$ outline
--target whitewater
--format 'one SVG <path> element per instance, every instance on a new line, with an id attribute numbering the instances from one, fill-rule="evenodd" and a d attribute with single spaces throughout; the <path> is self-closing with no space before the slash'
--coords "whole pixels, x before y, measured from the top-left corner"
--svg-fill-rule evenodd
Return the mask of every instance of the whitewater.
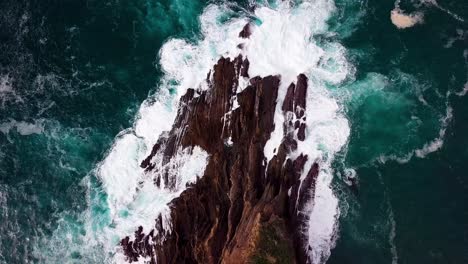
<path id="1" fill-rule="evenodd" d="M 339 98 L 329 93 L 328 86 L 337 87 L 353 74 L 353 66 L 347 61 L 345 48 L 332 38 L 333 34 L 328 28 L 327 21 L 336 9 L 333 0 L 316 0 L 297 4 L 288 1 L 259 5 L 253 12 L 243 11 L 242 16 L 230 16 L 234 13 L 229 5 L 215 4 L 207 6 L 200 17 L 201 37 L 195 42 L 177 38 L 169 39 L 159 51 L 159 62 L 164 73 L 157 93 L 144 101 L 139 110 L 133 126 L 119 133 L 113 145 L 93 173 L 97 176 L 98 182 L 93 182 L 91 174 L 82 181 L 89 188 L 88 201 L 90 209 L 80 216 L 85 225 L 86 235 L 82 238 L 81 247 L 75 249 L 89 255 L 91 260 L 99 259 L 99 248 L 105 252 L 104 261 L 108 263 L 123 263 L 125 259 L 118 245 L 120 238 L 131 236 L 139 225 L 145 230 L 151 230 L 159 213 L 163 214 L 163 222 L 168 230 L 168 203 L 179 195 L 184 190 L 187 183 L 193 182 L 203 175 L 208 156 L 206 152 L 199 148 L 179 150 L 176 159 L 165 165 L 175 169 L 178 177 L 174 188 L 153 185 L 156 175 L 144 172 L 139 165 L 148 154 L 160 135 L 170 129 L 175 117 L 179 98 L 190 88 L 207 89 L 206 75 L 221 56 L 232 58 L 242 55 L 250 61 L 249 76 L 281 75 L 281 80 L 274 120 L 276 125 L 264 150 L 268 161 L 274 156 L 283 136 L 282 125 L 285 117 L 280 109 L 289 84 L 296 81 L 297 75 L 303 73 L 309 78 L 306 111 L 307 122 L 306 140 L 298 143 L 298 149 L 290 155 L 293 159 L 301 153 L 309 155 L 301 180 L 314 162 L 318 162 L 321 167 L 316 185 L 315 197 L 302 213 L 309 215 L 309 227 L 302 231 L 308 238 L 309 256 L 312 263 L 324 263 L 330 255 L 338 236 L 339 201 L 331 185 L 334 173 L 332 166 L 335 154 L 346 146 L 350 132 L 349 122 L 343 113 L 343 108 Z M 105 192 L 105 213 L 96 215 L 91 211 L 96 205 L 95 192 Z M 63 230 L 59 227 L 53 235 L 55 241 L 49 250 L 63 250 Z M 239 33 L 247 23 L 251 23 L 252 35 L 247 39 L 240 38 Z M 162 157 L 155 156 L 151 161 L 161 167 Z M 35 253 L 50 261 L 51 256 L 45 257 L 40 249 Z M 71 245 L 75 244 L 72 238 L 68 238 Z"/>
<path id="2" fill-rule="evenodd" d="M 220 17 L 230 11 L 227 6 L 212 5 L 207 7 L 200 19 L 203 36 L 203 40 L 195 44 L 179 39 L 169 40 L 160 51 L 161 65 L 165 75 L 159 94 L 144 103 L 139 112 L 138 118 L 133 129 L 122 132 L 107 156 L 98 168 L 98 174 L 108 195 L 108 203 L 115 228 L 111 231 L 113 236 L 123 237 L 132 233 L 139 224 L 145 229 L 150 229 L 158 213 L 168 211 L 167 203 L 179 195 L 183 188 L 178 188 L 176 192 L 169 192 L 163 187 L 157 190 L 153 183 L 153 177 L 148 177 L 139 167 L 139 163 L 147 155 L 161 133 L 168 130 L 175 116 L 178 99 L 187 89 L 192 87 L 206 89 L 205 76 L 220 56 L 233 58 L 241 54 L 251 61 L 249 76 L 282 75 L 277 105 L 281 105 L 288 85 L 295 80 L 298 74 L 304 73 L 309 77 L 311 90 L 307 99 L 308 108 L 306 113 L 309 130 L 305 141 L 298 146 L 298 152 L 307 153 L 311 158 L 306 168 L 311 166 L 314 161 L 320 161 L 321 169 L 317 182 L 314 203 L 309 205 L 310 227 L 303 231 L 308 233 L 311 259 L 313 263 L 322 263 L 328 258 L 336 238 L 337 220 L 339 216 L 338 201 L 331 188 L 332 173 L 331 164 L 333 154 L 341 149 L 346 143 L 349 132 L 348 122 L 341 113 L 338 102 L 329 96 L 325 84 L 338 84 L 346 78 L 350 71 L 350 67 L 346 61 L 343 47 L 337 43 L 330 42 L 321 47 L 312 39 L 315 35 L 327 33 L 327 20 L 335 9 L 332 1 L 307 2 L 291 7 L 291 3 L 278 3 L 277 7 L 261 7 L 256 9 L 253 15 L 256 20 L 252 35 L 246 40 L 239 39 L 238 34 L 250 20 L 246 18 L 237 18 L 225 23 L 219 23 Z M 282 135 L 281 125 L 277 126 L 265 148 L 265 155 L 270 160 L 274 154 L 273 150 L 279 146 Z M 187 158 L 203 165 L 206 160 L 206 154 L 198 153 Z M 284 117 L 278 106 L 275 116 L 275 124 L 282 124 Z M 198 174 L 191 172 L 193 177 L 201 174 L 203 168 L 198 168 Z M 115 261 L 120 262 L 123 257 L 117 253 Z M 178 84 L 174 88 L 166 84 L 174 82 Z M 244 45 L 243 49 L 238 48 L 239 43 Z M 128 213 L 122 214 L 122 209 Z"/>

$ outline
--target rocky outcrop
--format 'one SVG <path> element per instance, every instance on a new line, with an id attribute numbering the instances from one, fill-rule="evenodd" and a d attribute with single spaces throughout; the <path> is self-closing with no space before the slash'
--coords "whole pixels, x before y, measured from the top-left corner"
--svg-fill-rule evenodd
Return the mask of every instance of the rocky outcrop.
<path id="1" fill-rule="evenodd" d="M 251 23 L 247 23 L 239 34 L 239 37 L 242 38 L 249 38 L 252 32 L 252 27 Z"/>
<path id="2" fill-rule="evenodd" d="M 306 205 L 312 198 L 319 167 L 317 163 L 304 171 L 308 156 L 301 154 L 289 155 L 297 149 L 298 142 L 306 138 L 305 116 L 307 87 L 307 77 L 299 74 L 296 83 L 289 86 L 281 108 L 286 118 L 285 124 L 275 124 L 274 119 L 281 76 L 252 77 L 244 89 L 239 88 L 239 78 L 248 79 L 249 60 L 240 56 L 235 59 L 221 58 L 207 78 L 210 89 L 203 91 L 190 89 L 181 97 L 177 116 L 171 131 L 163 134 L 148 156 L 141 164 L 145 172 L 156 175 L 154 181 L 157 186 L 163 184 L 171 188 L 172 179 L 176 176 L 166 172 L 154 173 L 159 169 L 151 162 L 156 155 L 162 155 L 164 163 L 168 163 L 179 148 L 192 148 L 197 145 L 209 154 L 209 159 L 203 176 L 170 203 L 169 230 L 164 228 L 161 214 L 156 220 L 154 230 L 144 230 L 140 227 L 132 237 L 123 238 L 120 243 L 129 263 L 145 257 L 152 263 L 253 263 L 261 260 L 272 263 L 307 263 L 307 238 L 301 232 L 307 228 L 307 215 L 303 213 Z M 284 137 L 272 159 L 267 161 L 263 149 L 276 125 L 282 126 Z"/>

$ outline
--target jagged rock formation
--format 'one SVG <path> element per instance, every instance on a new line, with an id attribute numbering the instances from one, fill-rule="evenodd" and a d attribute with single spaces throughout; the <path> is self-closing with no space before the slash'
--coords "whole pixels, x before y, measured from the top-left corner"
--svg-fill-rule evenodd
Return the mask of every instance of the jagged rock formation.
<path id="1" fill-rule="evenodd" d="M 151 154 L 140 164 L 148 174 L 158 170 L 151 161 L 155 155 L 163 155 L 163 163 L 169 162 L 179 148 L 199 146 L 209 154 L 209 159 L 203 176 L 170 203 L 170 230 L 163 229 L 163 216 L 158 216 L 153 230 L 138 229 L 133 237 L 122 238 L 121 245 L 129 263 L 142 257 L 150 258 L 152 263 L 254 263 L 261 260 L 272 263 L 308 263 L 306 241 L 302 231 L 307 228 L 307 215 L 304 208 L 313 196 L 315 182 L 319 168 L 317 162 L 303 175 L 304 166 L 308 157 L 299 153 L 293 160 L 289 154 L 296 150 L 298 141 L 303 141 L 306 135 L 305 115 L 307 87 L 307 76 L 300 74 L 296 83 L 289 86 L 281 109 L 287 118 L 284 124 L 274 124 L 274 115 L 281 76 L 253 77 L 242 91 L 238 92 L 239 78 L 248 78 L 249 61 L 240 56 L 233 60 L 221 58 L 207 78 L 210 88 L 204 92 L 190 89 L 181 98 L 177 116 L 171 131 L 164 134 L 153 148 Z M 274 156 L 268 163 L 264 155 L 264 147 L 276 125 L 283 125 L 284 137 Z M 171 186 L 171 179 L 176 176 L 168 173 L 158 173 L 154 185 Z"/>

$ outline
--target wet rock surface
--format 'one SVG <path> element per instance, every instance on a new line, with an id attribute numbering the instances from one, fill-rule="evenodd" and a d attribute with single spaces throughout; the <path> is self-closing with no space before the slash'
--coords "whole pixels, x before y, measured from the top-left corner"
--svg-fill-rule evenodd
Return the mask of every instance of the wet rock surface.
<path id="1" fill-rule="evenodd" d="M 249 38 L 252 33 L 252 27 L 251 23 L 247 23 L 239 34 L 239 37 L 244 38 Z"/>
<path id="2" fill-rule="evenodd" d="M 272 263 L 283 263 L 285 258 L 277 252 L 265 253 L 265 245 L 269 238 L 263 230 L 274 230 L 276 235 L 272 238 L 279 241 L 273 243 L 291 251 L 287 255 L 291 263 L 307 263 L 306 250 L 307 238 L 300 232 L 307 229 L 308 218 L 303 209 L 313 197 L 315 182 L 320 168 L 317 162 L 305 172 L 304 167 L 309 158 L 305 154 L 289 155 L 297 149 L 298 140 L 304 140 L 306 133 L 305 116 L 307 88 L 307 77 L 299 74 L 296 84 L 290 85 L 281 108 L 286 118 L 284 124 L 274 124 L 274 118 L 281 76 L 253 77 L 246 88 L 239 88 L 239 78 L 248 79 L 249 60 L 240 56 L 233 60 L 221 58 L 207 78 L 210 89 L 203 91 L 190 89 L 181 97 L 177 116 L 171 130 L 161 136 L 150 155 L 140 163 L 146 174 L 155 174 L 154 185 L 171 188 L 172 178 L 177 177 L 167 172 L 156 172 L 159 168 L 151 162 L 156 155 L 162 155 L 164 164 L 170 162 L 179 148 L 192 148 L 198 145 L 209 154 L 209 159 L 203 176 L 170 203 L 170 214 L 166 217 L 159 215 L 155 220 L 154 230 L 144 230 L 140 227 L 133 236 L 122 238 L 120 245 L 129 263 L 144 258 L 151 263 L 249 263 L 266 254 Z M 264 147 L 276 125 L 282 126 L 284 132 L 282 141 L 272 159 L 268 162 L 264 154 Z"/>

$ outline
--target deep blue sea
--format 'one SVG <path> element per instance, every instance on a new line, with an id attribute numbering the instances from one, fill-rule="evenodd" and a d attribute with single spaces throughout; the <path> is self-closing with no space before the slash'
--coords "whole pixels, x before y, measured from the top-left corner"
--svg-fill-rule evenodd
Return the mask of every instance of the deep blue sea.
<path id="1" fill-rule="evenodd" d="M 259 26 L 263 23 L 254 13 L 256 7 L 280 8 L 276 1 L 124 0 L 0 0 L 0 263 L 111 263 L 116 261 L 112 249 L 119 241 L 116 232 L 128 216 L 138 216 L 139 208 L 158 201 L 142 199 L 114 214 L 116 192 L 108 184 L 109 166 L 132 170 L 125 157 L 112 157 L 116 144 L 127 133 L 139 133 L 135 123 L 142 118 L 141 104 L 163 99 L 157 95 L 168 86 L 180 84 L 167 79 L 168 60 L 160 50 L 167 41 L 177 39 L 198 47 L 206 37 L 217 32 L 204 30 L 204 21 L 210 17 L 209 7 L 221 7 L 216 20 L 220 28 L 239 16 L 254 19 Z M 320 5 L 310 13 L 310 18 L 321 17 L 325 11 L 331 13 L 312 40 L 327 52 L 336 53 L 333 47 L 339 47 L 346 60 L 348 74 L 338 82 L 324 77 L 329 96 L 338 102 L 340 111 L 348 121 L 350 132 L 346 143 L 333 158 L 333 192 L 339 200 L 339 214 L 335 244 L 327 263 L 333 264 L 420 263 L 429 264 L 468 263 L 468 2 L 464 0 L 312 0 L 303 2 L 319 2 L 330 9 L 322 10 Z M 165 119 L 155 112 L 145 129 L 157 129 Z M 180 62 L 174 66 L 182 75 L 191 68 Z M 349 178 L 356 178 L 357 188 L 349 187 Z M 397 24 L 409 21 L 411 25 L 401 29 Z M 302 1 L 292 1 L 291 5 L 300 6 Z M 392 9 L 400 13 L 391 17 Z M 285 52 L 295 48 L 284 46 Z"/>

